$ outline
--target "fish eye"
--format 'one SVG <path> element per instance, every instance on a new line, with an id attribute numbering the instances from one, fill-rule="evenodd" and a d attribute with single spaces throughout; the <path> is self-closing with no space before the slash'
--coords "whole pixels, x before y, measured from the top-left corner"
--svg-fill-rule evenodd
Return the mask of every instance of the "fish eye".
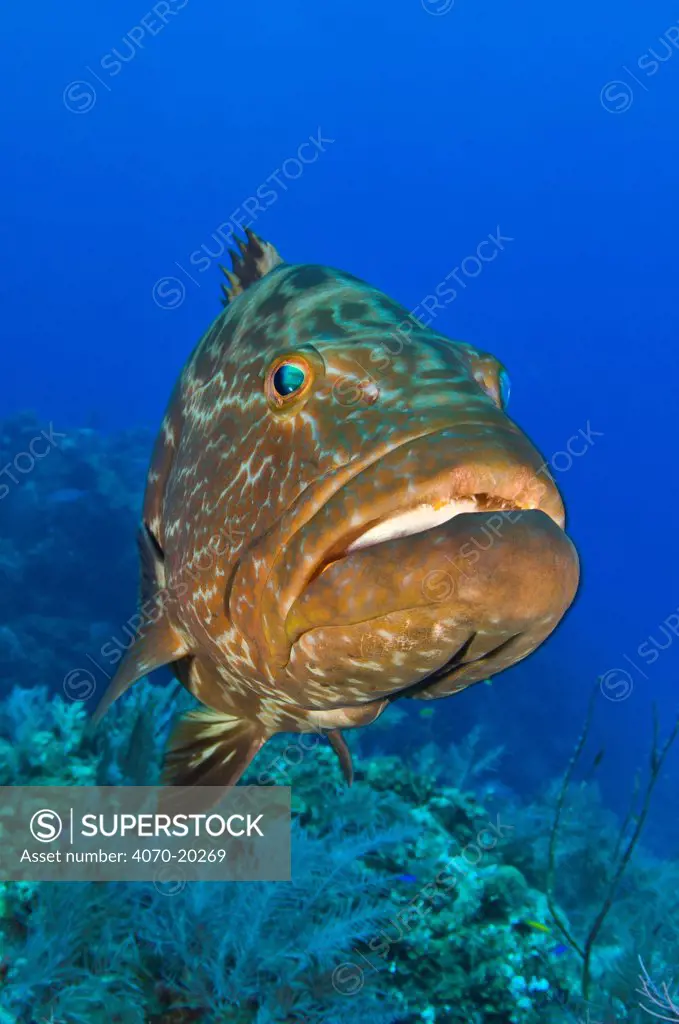
<path id="1" fill-rule="evenodd" d="M 303 387 L 306 379 L 306 373 L 301 367 L 293 363 L 284 363 L 278 367 L 273 376 L 273 386 L 278 396 L 283 398 L 299 390 Z"/>
<path id="2" fill-rule="evenodd" d="M 281 408 L 298 398 L 307 391 L 311 383 L 313 376 L 312 368 L 304 358 L 296 356 L 279 358 L 271 367 L 267 375 L 266 386 L 267 397 L 275 407 Z"/>
<path id="3" fill-rule="evenodd" d="M 510 377 L 504 369 L 500 371 L 499 378 L 499 384 L 501 404 L 503 409 L 506 409 L 509 402 L 511 388 Z"/>

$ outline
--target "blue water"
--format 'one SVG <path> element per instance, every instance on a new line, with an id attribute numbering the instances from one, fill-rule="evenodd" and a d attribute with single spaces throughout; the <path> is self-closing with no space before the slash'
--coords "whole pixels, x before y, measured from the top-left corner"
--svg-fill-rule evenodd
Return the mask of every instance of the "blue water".
<path id="1" fill-rule="evenodd" d="M 69 5 L 13 5 L 3 13 L 0 193 L 3 197 L 2 294 L 2 417 L 30 408 L 60 431 L 87 426 L 110 434 L 131 426 L 155 429 L 187 354 L 220 308 L 218 259 L 203 258 L 219 227 L 243 214 L 242 203 L 267 185 L 272 192 L 246 221 L 291 262 L 318 262 L 349 270 L 413 309 L 486 238 L 499 230 L 505 240 L 497 259 L 463 282 L 454 301 L 435 312 L 436 329 L 494 352 L 508 368 L 512 382 L 511 414 L 552 463 L 582 562 L 581 592 L 564 623 L 536 654 L 495 681 L 435 708 L 453 731 L 482 719 L 509 746 L 509 780 L 527 790 L 563 767 L 580 725 L 589 692 L 600 676 L 621 668 L 599 700 L 595 741 L 607 749 L 599 774 L 609 803 L 623 807 L 636 764 L 646 762 L 654 701 L 667 728 L 674 712 L 679 661 L 678 592 L 676 393 L 679 376 L 677 277 L 679 130 L 679 10 L 671 2 L 546 4 L 472 0 L 396 0 L 243 4 L 169 0 L 165 23 L 131 0 L 101 6 L 75 0 Z M 654 833 L 660 843 L 677 843 L 672 813 L 679 764 L 674 756 L 658 795 Z M 285 161 L 320 133 L 321 140 L 300 177 Z M 78 514 L 78 480 L 53 497 L 63 516 Z M 119 558 L 125 537 L 100 537 L 102 567 Z"/>

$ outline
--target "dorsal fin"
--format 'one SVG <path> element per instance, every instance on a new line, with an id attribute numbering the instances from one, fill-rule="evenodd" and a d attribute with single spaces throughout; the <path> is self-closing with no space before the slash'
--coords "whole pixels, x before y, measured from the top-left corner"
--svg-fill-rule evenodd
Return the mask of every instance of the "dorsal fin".
<path id="1" fill-rule="evenodd" d="M 283 261 L 281 256 L 272 244 L 264 241 L 248 228 L 244 228 L 247 241 L 236 239 L 240 255 L 229 249 L 233 269 L 230 271 L 220 264 L 220 268 L 229 282 L 228 286 L 223 283 L 221 284 L 223 295 L 222 302 L 225 307 L 251 285 L 262 278 Z"/>

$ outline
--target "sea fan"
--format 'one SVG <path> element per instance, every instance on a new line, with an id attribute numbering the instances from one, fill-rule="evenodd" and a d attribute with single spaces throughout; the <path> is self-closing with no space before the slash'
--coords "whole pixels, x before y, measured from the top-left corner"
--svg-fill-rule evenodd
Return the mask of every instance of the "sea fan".
<path id="1" fill-rule="evenodd" d="M 389 1024 L 397 1019 L 398 994 L 385 992 L 376 970 L 349 1002 L 333 983 L 334 971 L 351 957 L 352 944 L 375 935 L 379 922 L 393 910 L 384 893 L 385 872 L 375 873 L 361 859 L 412 837 L 413 828 L 402 827 L 349 839 L 341 834 L 341 817 L 335 830 L 321 839 L 309 836 L 299 825 L 293 829 L 293 880 L 288 883 L 234 883 L 192 882 L 172 896 L 146 884 L 82 884 L 37 886 L 28 902 L 23 926 L 27 932 L 21 943 L 7 945 L 8 970 L 0 1000 L 0 1011 L 19 1024 L 50 1018 L 70 1024 L 134 1024 L 197 1020 L 219 1024 L 261 1024 L 288 1021 L 297 1024 L 344 1024 L 366 1020 Z"/>

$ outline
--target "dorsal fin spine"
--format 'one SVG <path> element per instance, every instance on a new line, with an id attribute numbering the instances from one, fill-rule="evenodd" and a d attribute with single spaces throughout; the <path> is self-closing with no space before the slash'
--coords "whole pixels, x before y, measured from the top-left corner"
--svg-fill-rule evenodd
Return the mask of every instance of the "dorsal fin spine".
<path id="1" fill-rule="evenodd" d="M 232 270 L 219 266 L 229 283 L 227 287 L 222 283 L 223 305 L 227 306 L 249 287 L 283 262 L 282 258 L 274 246 L 260 238 L 249 228 L 245 228 L 246 242 L 239 238 L 234 239 L 241 254 L 228 250 L 232 263 Z"/>

